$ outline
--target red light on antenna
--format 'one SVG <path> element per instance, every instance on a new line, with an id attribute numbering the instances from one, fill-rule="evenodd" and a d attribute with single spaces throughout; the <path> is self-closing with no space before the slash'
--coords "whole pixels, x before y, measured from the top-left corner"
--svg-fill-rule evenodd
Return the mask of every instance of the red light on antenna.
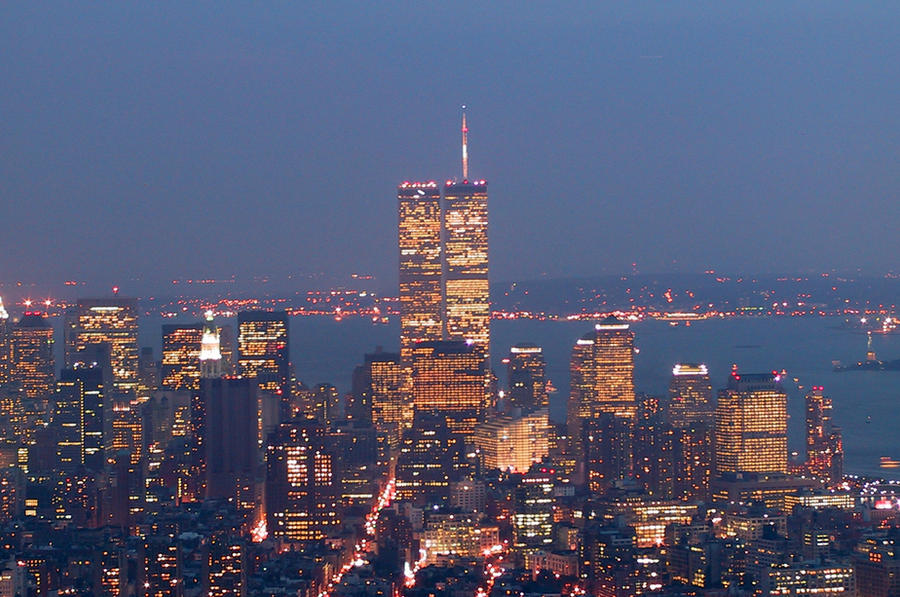
<path id="1" fill-rule="evenodd" d="M 119 287 L 117 286 L 113 286 L 112 289 L 114 295 L 117 295 L 119 291 Z"/>

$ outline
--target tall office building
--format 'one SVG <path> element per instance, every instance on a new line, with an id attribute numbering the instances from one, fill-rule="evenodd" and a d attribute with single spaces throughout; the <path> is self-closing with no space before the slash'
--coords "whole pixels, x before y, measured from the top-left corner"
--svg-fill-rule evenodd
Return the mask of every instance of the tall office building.
<path id="1" fill-rule="evenodd" d="M 57 382 L 53 403 L 52 416 L 52 425 L 56 442 L 56 458 L 55 469 L 69 475 L 75 473 L 85 462 L 84 424 L 85 390 L 83 382 L 77 378 L 70 380 L 61 380 Z"/>
<path id="2" fill-rule="evenodd" d="M 550 407 L 545 371 L 546 365 L 541 347 L 529 344 L 518 344 L 511 348 L 507 359 L 508 383 L 508 403 L 510 407 L 530 410 Z"/>
<path id="3" fill-rule="evenodd" d="M 202 380 L 200 392 L 203 398 L 206 413 L 205 434 L 203 440 L 207 498 L 231 499 L 238 508 L 251 508 L 255 505 L 257 496 L 256 483 L 259 462 L 258 421 L 258 397 L 255 381 L 245 378 L 214 378 Z"/>
<path id="4" fill-rule="evenodd" d="M 133 298 L 112 298 L 110 299 L 79 299 L 76 305 L 67 312 L 65 326 L 65 351 L 67 367 L 71 367 L 77 359 L 77 353 L 94 344 L 108 344 L 112 373 L 112 387 L 118 393 L 136 393 L 139 388 L 139 351 L 137 339 L 138 328 L 137 319 L 137 300 Z"/>
<path id="5" fill-rule="evenodd" d="M 471 341 L 488 357 L 490 344 L 490 305 L 488 271 L 488 229 L 487 184 L 483 181 L 447 182 L 444 191 L 444 272 L 445 338 L 450 339 L 459 339 Z"/>
<path id="6" fill-rule="evenodd" d="M 226 368 L 221 349 L 221 334 L 220 329 L 214 324 L 212 311 L 209 311 L 205 314 L 206 320 L 202 327 L 202 331 L 199 356 L 200 368 L 200 377 L 203 379 L 212 379 L 220 377 L 226 372 Z"/>
<path id="7" fill-rule="evenodd" d="M 468 180 L 468 154 L 466 114 L 463 106 L 462 125 L 462 182 L 448 181 L 444 188 L 443 214 L 444 268 L 444 338 L 470 340 L 489 359 L 490 337 L 490 303 L 488 273 L 488 198 L 487 185 L 484 180 Z"/>
<path id="8" fill-rule="evenodd" d="M 61 405 L 61 400 L 74 405 L 74 401 L 78 401 L 79 419 L 78 424 L 80 436 L 80 462 L 91 470 L 98 471 L 104 468 L 104 400 L 105 392 L 103 374 L 101 367 L 78 364 L 74 369 L 62 369 L 57 386 L 57 410 Z M 75 428 L 70 425 L 69 432 Z M 74 420 L 74 414 L 70 417 Z"/>
<path id="9" fill-rule="evenodd" d="M 403 391 L 400 355 L 378 351 L 366 355 L 364 364 L 356 368 L 353 379 L 355 408 L 364 419 L 367 412 L 378 433 L 387 437 L 389 445 L 395 448 L 399 446 L 401 432 L 411 426 L 413 415 L 413 404 L 406 400 Z M 355 414 L 353 418 L 360 419 Z"/>
<path id="10" fill-rule="evenodd" d="M 470 342 L 462 341 L 442 341 L 438 342 L 419 342 L 413 350 L 413 403 L 416 411 L 428 412 L 432 411 L 444 417 L 451 432 L 470 438 L 487 405 L 485 382 L 488 372 L 482 351 Z"/>
<path id="11" fill-rule="evenodd" d="M 833 425 L 831 412 L 832 408 L 832 403 L 830 398 L 824 396 L 822 386 L 813 386 L 806 396 L 806 467 L 809 473 L 830 483 L 835 483 L 841 481 L 843 474 L 843 458 L 842 435 L 840 428 Z"/>
<path id="12" fill-rule="evenodd" d="M 673 369 L 669 389 L 669 412 L 672 425 L 676 427 L 683 427 L 692 423 L 702 423 L 713 424 L 715 416 L 715 407 L 712 397 L 712 388 L 709 377 L 707 366 L 703 364 L 676 364 Z"/>
<path id="13" fill-rule="evenodd" d="M 432 411 L 416 411 L 412 428 L 404 432 L 396 466 L 397 498 L 421 505 L 430 500 L 437 500 L 448 497 L 452 482 L 462 479 L 469 471 L 466 461 L 464 440 L 457 434 L 452 433 L 448 427 L 446 417 Z"/>
<path id="14" fill-rule="evenodd" d="M 414 346 L 417 342 L 441 340 L 443 331 L 441 217 L 440 189 L 435 181 L 423 182 L 405 182 L 398 187 L 398 199 L 399 288 L 401 331 L 401 358 L 408 371 Z"/>
<path id="15" fill-rule="evenodd" d="M 0 298 L 0 385 L 10 381 L 11 343 L 11 322 L 8 313 L 3 305 L 2 298 Z"/>
<path id="16" fill-rule="evenodd" d="M 47 400 L 54 389 L 55 374 L 52 345 L 53 345 L 53 329 L 44 315 L 38 312 L 25 312 L 21 319 L 15 325 L 11 334 L 11 381 L 18 383 L 27 398 Z"/>
<path id="17" fill-rule="evenodd" d="M 280 424 L 269 438 L 266 461 L 266 504 L 267 526 L 269 536 L 278 539 L 301 541 L 313 541 L 323 539 L 341 529 L 341 513 L 339 509 L 340 486 L 337 480 L 332 449 L 324 425 L 314 420 L 296 420 Z"/>
<path id="18" fill-rule="evenodd" d="M 204 324 L 199 323 L 189 324 L 168 324 L 162 326 L 161 382 L 160 388 L 166 390 L 195 390 L 199 388 L 200 372 L 200 360 L 201 340 L 203 336 Z"/>
<path id="19" fill-rule="evenodd" d="M 781 377 L 777 374 L 743 374 L 733 371 L 729 378 L 727 387 L 719 392 L 716 414 L 715 449 L 716 470 L 718 474 L 733 472 L 787 473 L 787 397 L 780 385 Z"/>
<path id="20" fill-rule="evenodd" d="M 595 330 L 579 339 L 573 348 L 570 364 L 571 388 L 567 417 L 571 427 L 583 419 L 605 414 L 634 418 L 637 411 L 637 402 L 634 386 L 634 332 L 629 329 L 629 325 L 611 316 L 595 326 Z"/>
<path id="21" fill-rule="evenodd" d="M 238 313 L 238 363 L 243 376 L 257 379 L 260 390 L 282 396 L 283 400 L 288 401 L 290 393 L 289 338 L 289 322 L 287 313 L 283 311 L 272 312 L 262 311 L 245 311 Z"/>

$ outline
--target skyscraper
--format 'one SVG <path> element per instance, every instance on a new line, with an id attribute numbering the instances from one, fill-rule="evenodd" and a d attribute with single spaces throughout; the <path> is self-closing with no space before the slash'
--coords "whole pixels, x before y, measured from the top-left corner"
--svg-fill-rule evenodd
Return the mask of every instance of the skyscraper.
<path id="1" fill-rule="evenodd" d="M 233 499 L 237 507 L 251 507 L 257 502 L 256 482 L 259 444 L 258 439 L 258 406 L 257 387 L 253 380 L 245 378 L 222 378 L 202 379 L 200 391 L 205 405 L 205 436 L 203 440 L 206 481 L 206 497 L 211 498 Z"/>
<path id="2" fill-rule="evenodd" d="M 441 217 L 440 189 L 435 181 L 424 182 L 405 182 L 398 187 L 398 201 L 399 286 L 401 333 L 401 357 L 408 371 L 415 342 L 441 340 L 443 331 Z"/>
<path id="3" fill-rule="evenodd" d="M 483 353 L 469 341 L 442 341 L 438 342 L 421 342 L 416 345 L 413 354 L 413 401 L 416 411 L 434 412 L 445 418 L 451 432 L 467 437 L 471 436 L 487 405 L 485 390 L 485 381 L 488 374 Z"/>
<path id="4" fill-rule="evenodd" d="M 203 379 L 214 379 L 222 376 L 225 370 L 221 348 L 220 329 L 214 324 L 212 311 L 209 311 L 205 314 L 206 320 L 202 328 L 202 332 L 199 356 L 200 368 L 200 377 Z"/>
<path id="5" fill-rule="evenodd" d="M 361 409 L 371 413 L 371 419 L 378 433 L 386 436 L 390 445 L 395 448 L 399 446 L 401 432 L 412 425 L 413 411 L 413 404 L 405 399 L 403 391 L 400 358 L 398 354 L 378 351 L 365 355 L 365 363 L 354 371 L 354 394 L 361 405 L 353 410 Z"/>
<path id="6" fill-rule="evenodd" d="M 81 380 L 76 379 L 57 382 L 53 405 L 52 426 L 55 432 L 56 446 L 56 469 L 70 475 L 77 471 L 84 463 L 84 405 L 85 401 L 84 390 L 84 385 Z"/>
<path id="7" fill-rule="evenodd" d="M 594 331 L 577 340 L 573 348 L 570 363 L 570 395 L 567 407 L 567 421 L 570 450 L 578 467 L 573 478 L 578 482 L 615 479 L 630 473 L 631 451 L 631 431 L 637 411 L 637 400 L 634 388 L 634 334 L 626 323 L 611 316 L 596 325 Z M 595 422 L 596 429 L 589 428 L 588 422 L 603 417 L 603 422 Z M 616 465 L 612 463 L 609 453 L 615 455 Z M 597 465 L 605 470 L 597 473 Z"/>
<path id="8" fill-rule="evenodd" d="M 634 387 L 634 332 L 630 330 L 628 324 L 610 316 L 595 326 L 595 330 L 578 340 L 573 348 L 570 364 L 571 390 L 568 408 L 568 419 L 571 425 L 582 419 L 603 414 L 611 414 L 622 417 L 634 418 L 637 410 L 637 402 Z"/>
<path id="9" fill-rule="evenodd" d="M 487 183 L 482 180 L 471 182 L 465 179 L 461 182 L 448 182 L 444 189 L 444 269 L 445 337 L 449 339 L 471 340 L 488 358 L 490 345 L 490 307 L 488 269 L 488 206 Z"/>
<path id="10" fill-rule="evenodd" d="M 806 468 L 812 475 L 831 483 L 841 481 L 843 470 L 843 458 L 842 435 L 840 428 L 833 425 L 831 412 L 832 408 L 832 403 L 830 398 L 824 396 L 822 386 L 813 386 L 806 396 Z"/>
<path id="11" fill-rule="evenodd" d="M 203 323 L 192 323 L 190 324 L 168 324 L 162 326 L 161 389 L 170 390 L 195 390 L 199 388 L 200 370 L 200 350 L 204 327 Z"/>
<path id="12" fill-rule="evenodd" d="M 290 390 L 289 343 L 289 322 L 287 313 L 283 311 L 272 312 L 262 311 L 247 311 L 238 313 L 238 324 L 239 330 L 238 343 L 239 355 L 238 362 L 242 375 L 257 379 L 260 390 L 280 395 L 284 401 L 289 398 Z"/>
<path id="13" fill-rule="evenodd" d="M 13 328 L 11 336 L 11 381 L 18 383 L 27 398 L 47 400 L 54 388 L 55 376 L 52 346 L 53 342 L 53 329 L 44 315 L 39 312 L 26 312 Z"/>
<path id="14" fill-rule="evenodd" d="M 781 376 L 775 373 L 765 374 L 743 374 L 733 371 L 729 378 L 727 387 L 719 392 L 716 414 L 715 449 L 716 470 L 718 474 L 733 472 L 760 472 L 764 473 L 787 472 L 787 396 L 780 386 Z"/>
<path id="15" fill-rule="evenodd" d="M 510 348 L 510 353 L 507 359 L 508 383 L 509 392 L 508 397 L 509 407 L 530 410 L 549 407 L 549 399 L 545 374 L 546 366 L 541 347 L 529 344 L 518 344 Z"/>
<path id="16" fill-rule="evenodd" d="M 109 299 L 78 299 L 76 306 L 67 312 L 65 327 L 65 344 L 66 366 L 71 367 L 77 359 L 77 353 L 92 344 L 107 344 L 109 348 L 110 362 L 112 369 L 112 383 L 114 390 L 120 393 L 135 393 L 138 389 L 138 370 L 139 352 L 137 338 L 138 329 L 137 320 L 137 300 L 132 298 L 113 298 Z"/>
<path id="17" fill-rule="evenodd" d="M 57 386 L 59 395 L 60 388 L 78 388 L 81 393 L 82 412 L 83 462 L 87 468 L 97 471 L 102 469 L 104 465 L 104 422 L 106 417 L 105 392 L 103 375 L 101 366 L 79 365 L 72 369 L 63 369 Z"/>
<path id="18" fill-rule="evenodd" d="M 673 369 L 669 389 L 669 409 L 672 426 L 683 427 L 692 423 L 703 423 L 712 424 L 714 420 L 715 409 L 712 397 L 712 389 L 706 365 L 702 364 L 676 364 Z"/>
<path id="19" fill-rule="evenodd" d="M 2 298 L 0 298 L 0 384 L 7 383 L 10 379 L 11 345 L 11 322 L 8 313 L 3 305 Z"/>
<path id="20" fill-rule="evenodd" d="M 313 541 L 322 539 L 340 530 L 339 489 L 335 473 L 333 454 L 324 425 L 314 420 L 296 420 L 280 424 L 269 438 L 266 461 L 266 504 L 267 526 L 269 534 L 272 538 L 300 541 Z"/>

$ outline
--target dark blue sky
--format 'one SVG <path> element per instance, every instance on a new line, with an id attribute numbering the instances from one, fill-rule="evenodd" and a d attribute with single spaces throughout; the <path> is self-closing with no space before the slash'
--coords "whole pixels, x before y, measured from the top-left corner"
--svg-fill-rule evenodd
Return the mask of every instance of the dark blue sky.
<path id="1" fill-rule="evenodd" d="M 3 5 L 0 21 L 0 281 L 85 279 L 102 283 L 138 276 L 154 281 L 193 276 L 375 273 L 391 289 L 396 279 L 396 184 L 404 179 L 445 178 L 458 174 L 458 106 L 469 104 L 471 174 L 490 180 L 492 276 L 495 280 L 631 271 L 701 271 L 707 267 L 749 273 L 836 268 L 887 271 L 900 251 L 898 141 L 900 130 L 900 14 L 895 3 L 639 3 L 598 9 L 594 3 L 472 3 L 449 7 L 414 3 L 281 3 L 276 6 L 164 3 Z"/>

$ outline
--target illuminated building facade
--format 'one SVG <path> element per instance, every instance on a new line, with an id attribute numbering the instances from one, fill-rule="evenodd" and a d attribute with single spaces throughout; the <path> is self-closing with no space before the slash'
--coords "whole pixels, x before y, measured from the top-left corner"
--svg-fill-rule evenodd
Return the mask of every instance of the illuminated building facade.
<path id="1" fill-rule="evenodd" d="M 425 565 L 438 564 L 442 556 L 452 556 L 466 558 L 475 558 L 483 556 L 484 551 L 500 544 L 499 529 L 496 525 L 483 525 L 478 515 L 472 513 L 433 511 L 428 513 L 422 534 L 422 540 L 426 554 Z"/>
<path id="2" fill-rule="evenodd" d="M 339 489 L 334 468 L 334 459 L 325 427 L 314 420 L 296 420 L 280 424 L 269 440 L 266 462 L 266 506 L 268 536 L 276 539 L 298 541 L 311 541 L 323 539 L 340 530 L 341 514 L 339 507 Z"/>
<path id="3" fill-rule="evenodd" d="M 498 415 L 491 417 L 489 421 L 481 424 L 475 429 L 474 442 L 480 453 L 485 470 L 499 469 L 505 471 L 524 473 L 528 471 L 534 463 L 539 462 L 548 456 L 549 417 L 547 409 L 541 409 L 530 413 L 519 416 Z"/>
<path id="4" fill-rule="evenodd" d="M 12 323 L 6 310 L 3 305 L 2 298 L 0 298 L 0 385 L 10 382 L 11 346 L 11 339 Z"/>
<path id="5" fill-rule="evenodd" d="M 71 368 L 78 359 L 77 352 L 85 350 L 89 345 L 106 344 L 109 348 L 109 355 L 112 374 L 112 385 L 116 392 L 136 394 L 139 387 L 139 361 L 137 311 L 137 300 L 132 298 L 115 298 L 111 299 L 79 299 L 76 305 L 66 313 L 65 332 L 65 343 L 66 365 Z"/>
<path id="6" fill-rule="evenodd" d="M 289 320 L 286 312 L 246 311 L 238 313 L 238 326 L 239 330 L 238 343 L 238 365 L 243 376 L 257 379 L 260 390 L 282 396 L 282 400 L 288 400 L 290 393 L 289 336 Z"/>
<path id="7" fill-rule="evenodd" d="M 241 538 L 222 532 L 215 532 L 209 539 L 207 555 L 205 562 L 207 597 L 244 597 L 247 593 L 247 545 Z"/>
<path id="8" fill-rule="evenodd" d="M 674 366 L 669 387 L 669 409 L 671 422 L 674 427 L 681 427 L 695 423 L 701 423 L 714 424 L 715 406 L 712 397 L 712 389 L 707 366 L 703 364 L 685 364 L 681 363 Z"/>
<path id="9" fill-rule="evenodd" d="M 486 181 L 448 182 L 444 189 L 444 272 L 445 338 L 468 340 L 481 350 L 485 358 L 489 358 L 490 338 L 490 305 L 488 271 L 488 198 Z"/>
<path id="10" fill-rule="evenodd" d="M 740 374 L 736 370 L 730 375 L 727 388 L 719 392 L 716 414 L 715 449 L 716 473 L 757 472 L 764 473 L 787 472 L 787 414 L 786 410 L 787 396 L 780 386 L 780 376 L 776 374 Z"/>
<path id="11" fill-rule="evenodd" d="M 404 397 L 400 355 L 375 351 L 377 352 L 365 355 L 365 363 L 356 369 L 354 376 L 354 397 L 364 405 L 368 405 L 367 409 L 371 414 L 371 419 L 378 433 L 386 437 L 390 446 L 396 449 L 399 445 L 401 433 L 412 425 L 413 413 L 413 404 Z"/>
<path id="12" fill-rule="evenodd" d="M 581 467 L 574 476 L 576 482 L 584 482 L 590 491 L 597 493 L 603 492 L 617 482 L 628 478 L 632 475 L 634 462 L 633 443 L 635 436 L 634 419 L 608 414 L 601 414 L 595 417 L 584 420 L 579 429 L 581 435 L 577 440 L 582 459 L 579 463 Z"/>
<path id="13" fill-rule="evenodd" d="M 637 412 L 637 399 L 634 388 L 634 334 L 628 324 L 611 316 L 596 325 L 594 331 L 577 340 L 572 351 L 570 363 L 570 395 L 567 407 L 567 419 L 569 446 L 577 466 L 573 479 L 577 482 L 585 482 L 593 473 L 596 482 L 604 483 L 631 473 L 631 432 Z M 606 420 L 595 425 L 596 429 L 591 431 L 584 428 L 588 421 L 602 417 Z M 590 455 L 586 443 L 594 444 Z"/>
<path id="14" fill-rule="evenodd" d="M 47 400 L 54 389 L 55 375 L 53 353 L 53 329 L 44 315 L 38 312 L 26 312 L 14 326 L 11 337 L 12 359 L 11 381 L 19 384 L 26 397 L 30 399 Z"/>
<path id="15" fill-rule="evenodd" d="M 221 348 L 221 330 L 214 324 L 212 311 L 206 312 L 206 319 L 203 325 L 200 346 L 200 351 L 198 356 L 200 365 L 200 377 L 204 379 L 211 379 L 220 377 L 225 373 L 226 369 Z"/>
<path id="16" fill-rule="evenodd" d="M 442 340 L 443 330 L 441 215 L 440 190 L 435 181 L 421 183 L 417 182 L 405 182 L 398 187 L 398 206 L 399 216 L 398 239 L 400 256 L 399 261 L 399 290 L 401 329 L 400 341 L 402 362 L 408 370 L 410 366 L 413 348 L 417 342 Z"/>
<path id="17" fill-rule="evenodd" d="M 546 376 L 546 365 L 541 347 L 529 344 L 519 344 L 512 347 L 507 358 L 508 386 L 508 403 L 510 407 L 529 410 L 549 407 L 549 397 Z"/>
<path id="18" fill-rule="evenodd" d="M 161 380 L 160 388 L 166 390 L 195 390 L 199 387 L 200 371 L 200 359 L 201 341 L 203 334 L 203 324 L 199 323 L 192 324 L 175 324 L 162 326 Z"/>
<path id="19" fill-rule="evenodd" d="M 184 584 L 182 576 L 182 557 L 181 548 L 175 540 L 160 536 L 155 536 L 147 541 L 144 546 L 145 596 L 150 597 L 182 597 L 184 593 Z"/>
<path id="20" fill-rule="evenodd" d="M 805 563 L 775 566 L 766 569 L 761 583 L 766 595 L 832 595 L 836 594 L 851 595 L 856 595 L 856 584 L 853 566 L 824 563 L 819 564 L 810 562 Z"/>
<path id="21" fill-rule="evenodd" d="M 630 330 L 628 324 L 611 316 L 595 326 L 595 330 L 579 339 L 573 348 L 570 364 L 571 388 L 568 417 L 570 425 L 577 425 L 578 421 L 603 414 L 608 414 L 633 419 L 637 411 L 637 403 L 634 385 L 634 332 Z"/>
<path id="22" fill-rule="evenodd" d="M 57 387 L 79 387 L 81 394 L 81 410 L 83 463 L 88 469 L 96 471 L 102 470 L 104 463 L 104 448 L 105 392 L 102 368 L 78 364 L 76 368 L 62 370 Z"/>
<path id="23" fill-rule="evenodd" d="M 447 419 L 438 413 L 426 411 L 417 411 L 411 428 L 404 432 L 396 467 L 396 478 L 397 498 L 423 505 L 428 498 L 437 499 L 448 496 L 452 482 L 462 479 L 468 470 L 465 458 L 465 446 L 461 437 L 452 433 L 448 427 Z"/>
<path id="24" fill-rule="evenodd" d="M 514 513 L 512 519 L 513 524 L 514 546 L 522 552 L 531 553 L 541 549 L 545 549 L 553 543 L 553 525 L 552 512 L 554 500 L 553 492 L 555 477 L 546 467 L 536 466 L 520 478 L 514 490 Z"/>
<path id="25" fill-rule="evenodd" d="M 416 411 L 434 411 L 445 417 L 451 431 L 466 437 L 471 436 L 487 405 L 485 382 L 488 376 L 487 363 L 481 350 L 471 342 L 463 341 L 417 342 L 413 351 L 413 403 Z"/>
<path id="26" fill-rule="evenodd" d="M 55 431 L 56 441 L 56 469 L 70 475 L 77 471 L 85 462 L 84 421 L 85 399 L 85 388 L 83 382 L 78 379 L 64 381 L 57 381 L 53 404 L 52 425 Z"/>
<path id="27" fill-rule="evenodd" d="M 111 415 L 111 425 L 112 435 L 107 449 L 108 453 L 117 455 L 121 452 L 127 452 L 130 465 L 135 467 L 140 463 L 143 456 L 143 425 L 139 404 L 124 401 L 114 404 Z"/>
<path id="28" fill-rule="evenodd" d="M 832 403 L 830 398 L 824 396 L 822 386 L 813 386 L 805 398 L 806 414 L 806 460 L 805 467 L 810 474 L 829 483 L 837 483 L 841 481 L 843 476 L 843 455 L 842 434 L 840 428 L 833 425 L 832 418 Z"/>

